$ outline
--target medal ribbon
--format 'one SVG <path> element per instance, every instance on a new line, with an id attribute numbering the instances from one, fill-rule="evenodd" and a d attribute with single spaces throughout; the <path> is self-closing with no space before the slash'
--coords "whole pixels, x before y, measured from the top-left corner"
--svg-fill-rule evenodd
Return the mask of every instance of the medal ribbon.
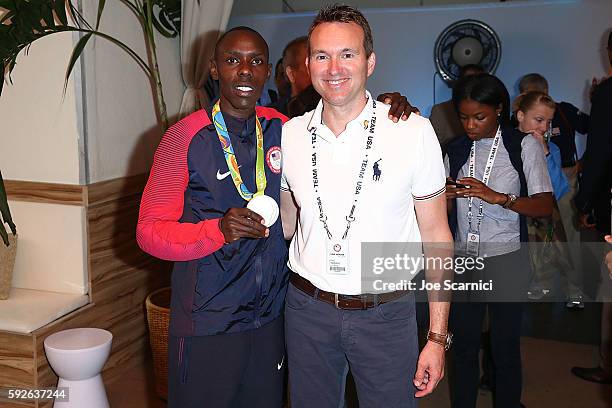
<path id="1" fill-rule="evenodd" d="M 257 192 L 253 193 L 248 190 L 242 179 L 237 161 L 228 131 L 220 107 L 220 100 L 218 100 L 213 107 L 212 112 L 213 122 L 224 153 L 225 159 L 233 181 L 238 192 L 244 200 L 249 201 L 254 197 L 264 194 L 267 183 L 264 166 L 263 133 L 259 120 L 256 115 L 256 147 L 257 151 L 255 168 Z"/>

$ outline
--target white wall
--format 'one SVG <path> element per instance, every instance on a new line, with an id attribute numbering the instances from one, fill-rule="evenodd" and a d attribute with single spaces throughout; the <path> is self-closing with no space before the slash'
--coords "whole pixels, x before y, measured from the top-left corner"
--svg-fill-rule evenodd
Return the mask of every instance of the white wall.
<path id="1" fill-rule="evenodd" d="M 85 184 L 147 172 L 161 134 L 157 126 L 151 88 L 145 76 L 125 53 L 105 40 L 90 40 L 82 56 L 82 61 L 77 62 L 64 99 L 62 93 L 65 72 L 72 49 L 78 38 L 68 33 L 41 39 L 31 47 L 28 55 L 19 56 L 13 75 L 13 85 L 6 84 L 0 99 L 0 168 L 5 179 L 71 184 Z M 13 218 L 20 234 L 13 283 L 16 287 L 39 288 L 63 292 L 82 293 L 87 292 L 86 271 L 86 253 L 87 243 L 85 211 L 84 207 L 39 203 L 10 202 Z M 184 87 L 180 75 L 179 40 L 158 37 L 158 54 L 169 115 L 177 115 Z M 132 47 L 146 60 L 142 30 L 133 14 L 119 1 L 107 2 L 103 17 L 101 31 L 114 35 Z M 85 15 L 90 23 L 95 21 L 98 2 L 82 1 Z"/>
<path id="2" fill-rule="evenodd" d="M 233 16 L 239 16 L 250 15 L 258 13 L 272 13 L 289 12 L 293 9 L 295 12 L 312 11 L 317 10 L 321 5 L 328 4 L 333 2 L 322 0 L 288 0 L 287 3 L 292 7 L 290 9 L 284 5 L 282 1 L 276 0 L 260 0 L 256 1 L 250 0 L 235 0 L 232 12 Z M 485 3 L 492 0 L 353 0 L 349 2 L 353 6 L 365 9 L 366 8 L 425 6 L 449 4 Z M 509 1 L 535 1 L 533 0 L 506 0 Z"/>
<path id="3" fill-rule="evenodd" d="M 161 136 L 155 114 L 152 89 L 145 75 L 127 54 L 106 40 L 92 37 L 75 67 L 64 99 L 62 93 L 66 68 L 74 43 L 79 39 L 67 33 L 50 36 L 34 43 L 27 55 L 21 54 L 12 76 L 14 85 L 6 84 L 0 99 L 0 168 L 5 179 L 74 184 L 85 184 L 147 172 L 155 149 Z M 157 34 L 158 55 L 168 112 L 171 117 L 177 114 L 184 89 L 180 74 L 179 39 L 166 39 Z M 146 53 L 142 30 L 135 17 L 122 2 L 107 2 L 103 15 L 101 31 L 112 35 L 129 45 L 146 60 Z M 82 1 L 83 13 L 90 22 L 95 22 L 98 2 Z"/>
<path id="4" fill-rule="evenodd" d="M 587 88 L 593 76 L 604 76 L 606 68 L 603 56 L 604 33 L 612 26 L 612 0 L 557 0 L 428 7 L 363 10 L 372 27 L 377 57 L 377 67 L 368 84 L 373 93 L 392 90 L 401 91 L 427 115 L 433 103 L 433 91 L 432 78 L 434 73 L 433 48 L 436 38 L 445 27 L 460 19 L 475 18 L 489 24 L 498 34 L 502 43 L 502 58 L 497 74 L 510 89 L 511 96 L 516 94 L 516 82 L 521 75 L 530 72 L 540 72 L 549 79 L 552 97 L 570 102 L 588 111 Z M 257 29 L 269 43 L 272 63 L 276 62 L 287 42 L 293 38 L 306 33 L 315 13 L 298 13 L 233 17 L 228 26 L 246 25 Z M 436 98 L 438 102 L 450 97 L 450 91 L 438 77 L 436 81 Z"/>
<path id="5" fill-rule="evenodd" d="M 88 292 L 87 264 L 85 240 L 85 208 L 78 206 L 10 201 L 11 212 L 18 229 L 18 247 L 13 279 L 13 287 L 77 294 L 84 294 Z"/>
<path id="6" fill-rule="evenodd" d="M 80 79 L 73 77 L 69 82 L 65 97 L 62 101 L 62 93 L 66 68 L 73 45 L 72 33 L 61 33 L 39 40 L 32 45 L 27 56 L 22 53 L 17 60 L 17 64 L 12 74 L 13 84 L 5 83 L 0 102 L 0 168 L 5 179 L 77 184 L 84 178 L 80 168 L 79 140 L 80 136 L 77 125 L 77 104 L 74 81 Z"/>
<path id="7" fill-rule="evenodd" d="M 5 84 L 0 101 L 0 168 L 5 179 L 68 184 L 85 183 L 84 153 L 80 148 L 83 142 L 79 113 L 80 96 L 77 87 L 81 79 L 78 65 L 69 81 L 64 100 L 62 94 L 66 68 L 75 41 L 71 33 L 61 33 L 39 40 L 31 46 L 28 55 L 20 54 L 13 75 L 13 85 Z M 17 255 L 13 278 L 13 286 L 22 288 L 39 289 L 78 294 L 88 293 L 86 273 L 86 240 L 84 208 L 75 206 L 10 201 L 9 203 L 19 236 Z"/>
<path id="8" fill-rule="evenodd" d="M 150 166 L 152 156 L 161 136 L 155 114 L 152 89 L 144 73 L 126 53 L 104 39 L 97 39 L 86 47 L 84 63 L 86 94 L 85 112 L 88 159 L 88 181 L 92 183 L 147 172 Z M 180 46 L 178 38 L 168 39 L 158 35 L 156 39 L 157 50 L 168 113 L 170 116 L 178 114 L 184 86 L 180 75 Z M 124 42 L 131 47 L 146 61 L 146 55 L 143 33 L 135 17 L 123 3 L 115 1 L 108 1 L 105 8 L 100 29 Z M 84 15 L 94 22 L 98 2 L 83 1 Z"/>

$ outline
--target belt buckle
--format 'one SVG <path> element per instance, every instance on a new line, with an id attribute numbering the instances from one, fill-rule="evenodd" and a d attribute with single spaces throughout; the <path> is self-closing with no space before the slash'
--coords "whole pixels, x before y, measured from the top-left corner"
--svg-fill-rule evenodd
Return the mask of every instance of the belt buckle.
<path id="1" fill-rule="evenodd" d="M 340 309 L 339 304 L 339 297 L 338 293 L 334 293 L 334 303 L 336 308 L 339 309 Z"/>

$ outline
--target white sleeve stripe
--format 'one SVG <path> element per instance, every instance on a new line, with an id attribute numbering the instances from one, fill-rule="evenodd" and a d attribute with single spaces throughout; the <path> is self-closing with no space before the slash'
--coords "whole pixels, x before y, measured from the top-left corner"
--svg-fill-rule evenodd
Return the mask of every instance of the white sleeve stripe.
<path id="1" fill-rule="evenodd" d="M 413 199 L 417 201 L 429 200 L 430 199 L 438 196 L 442 194 L 446 191 L 446 187 L 444 186 L 439 190 L 433 193 L 423 196 L 414 196 L 413 194 Z"/>

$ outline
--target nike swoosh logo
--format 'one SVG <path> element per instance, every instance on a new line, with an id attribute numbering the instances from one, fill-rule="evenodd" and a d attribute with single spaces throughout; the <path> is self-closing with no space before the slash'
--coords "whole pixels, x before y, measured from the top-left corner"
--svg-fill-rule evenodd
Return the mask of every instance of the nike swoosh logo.
<path id="1" fill-rule="evenodd" d="M 282 367 L 284 363 L 284 355 L 280 363 L 277 364 L 277 370 L 279 370 L 279 372 Z"/>
<path id="2" fill-rule="evenodd" d="M 219 181 L 224 179 L 232 173 L 229 171 L 228 171 L 224 173 L 220 173 L 219 169 L 218 171 L 217 169 L 216 177 Z M 238 166 L 239 169 L 242 166 Z"/>

